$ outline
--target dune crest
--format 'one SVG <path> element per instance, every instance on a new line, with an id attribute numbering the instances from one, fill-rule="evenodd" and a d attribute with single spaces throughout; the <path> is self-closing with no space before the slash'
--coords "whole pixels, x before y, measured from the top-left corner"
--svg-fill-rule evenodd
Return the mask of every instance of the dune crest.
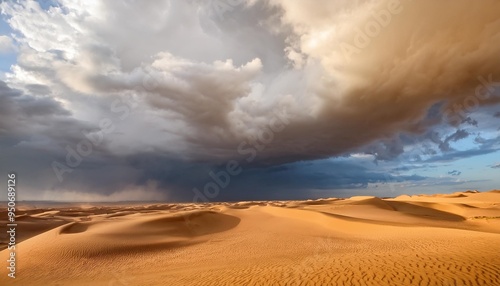
<path id="1" fill-rule="evenodd" d="M 18 218 L 23 235 L 16 251 L 21 262 L 16 280 L 7 280 L 6 269 L 0 269 L 0 285 L 7 285 L 189 285 L 412 285 L 500 285 L 500 235 L 500 191 L 486 192 L 460 192 L 444 195 L 402 196 L 382 199 L 370 196 L 360 196 L 347 199 L 325 199 L 301 201 L 251 202 L 194 204 L 161 204 L 138 206 L 96 206 L 27 210 Z M 6 260 L 9 251 L 5 249 L 0 252 L 0 260 Z"/>

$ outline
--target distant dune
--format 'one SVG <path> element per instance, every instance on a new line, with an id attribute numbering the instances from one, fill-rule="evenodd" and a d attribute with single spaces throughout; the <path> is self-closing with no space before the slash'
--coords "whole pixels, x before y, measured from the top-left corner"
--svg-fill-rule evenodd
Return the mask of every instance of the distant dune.
<path id="1" fill-rule="evenodd" d="M 0 285 L 95 285 L 118 286 L 143 285 L 444 285 L 500 285 L 500 191 L 482 192 L 469 191 L 442 195 L 399 196 L 395 198 L 355 197 L 348 199 L 324 199 L 318 200 L 193 204 L 98 205 L 82 207 L 60 206 L 18 211 L 18 241 L 17 250 L 18 266 L 16 279 L 7 278 L 7 267 L 0 267 Z M 0 261 L 6 261 L 9 254 L 4 239 L 1 244 Z M 6 225 L 5 209 L 1 209 L 2 224 Z"/>

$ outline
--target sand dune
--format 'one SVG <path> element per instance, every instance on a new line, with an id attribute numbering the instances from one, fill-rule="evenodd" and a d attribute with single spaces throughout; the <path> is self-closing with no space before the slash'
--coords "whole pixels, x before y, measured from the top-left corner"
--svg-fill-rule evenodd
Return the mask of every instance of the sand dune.
<path id="1" fill-rule="evenodd" d="M 483 193 L 465 192 L 443 195 L 400 196 L 393 199 L 382 199 L 374 197 L 355 197 L 348 199 L 329 199 L 281 202 L 257 202 L 190 204 L 160 204 L 137 206 L 96 206 L 37 209 L 25 210 L 19 214 L 18 274 L 16 279 L 9 279 L 5 268 L 0 268 L 0 285 L 268 285 L 500 285 L 500 191 Z M 5 261 L 10 253 L 5 249 L 0 252 L 0 260 Z"/>

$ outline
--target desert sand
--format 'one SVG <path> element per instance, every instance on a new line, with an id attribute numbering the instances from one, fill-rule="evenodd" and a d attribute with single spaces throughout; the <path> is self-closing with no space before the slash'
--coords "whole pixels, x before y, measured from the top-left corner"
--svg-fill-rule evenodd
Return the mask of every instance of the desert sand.
<path id="1" fill-rule="evenodd" d="M 0 285 L 114 285 L 387 285 L 500 285 L 500 191 L 485 192 L 460 192 L 444 195 L 399 196 L 395 198 L 357 197 L 346 199 L 322 199 L 318 200 L 193 204 L 103 205 L 68 206 L 49 208 L 26 208 L 18 212 L 17 279 L 8 278 L 6 266 L 0 267 Z M 5 262 L 9 255 L 4 239 L 1 245 L 0 260 Z M 5 210 L 3 208 L 0 223 L 5 226 Z"/>

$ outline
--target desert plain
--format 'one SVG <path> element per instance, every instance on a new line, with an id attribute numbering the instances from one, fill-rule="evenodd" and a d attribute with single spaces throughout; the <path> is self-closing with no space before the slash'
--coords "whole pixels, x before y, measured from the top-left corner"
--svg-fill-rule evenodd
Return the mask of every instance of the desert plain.
<path id="1" fill-rule="evenodd" d="M 116 286 L 147 285 L 500 285 L 500 191 L 481 192 L 467 191 L 450 194 L 399 196 L 394 198 L 360 197 L 323 199 L 300 201 L 254 201 L 233 203 L 177 204 L 158 203 L 142 204 L 71 204 L 51 207 L 25 206 L 17 211 L 16 279 L 8 278 L 6 267 L 0 267 L 0 285 L 97 285 Z M 6 266 L 9 252 L 6 248 L 6 236 L 2 235 L 0 258 Z M 7 224 L 5 207 L 1 211 L 2 227 Z"/>

